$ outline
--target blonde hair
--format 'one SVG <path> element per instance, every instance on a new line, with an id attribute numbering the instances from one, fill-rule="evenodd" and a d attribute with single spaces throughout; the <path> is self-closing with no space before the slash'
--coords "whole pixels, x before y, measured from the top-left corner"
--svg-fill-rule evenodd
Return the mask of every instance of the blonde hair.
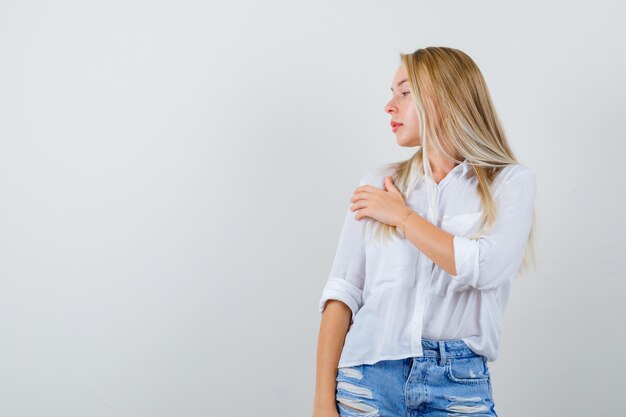
<path id="1" fill-rule="evenodd" d="M 478 190 L 483 207 L 479 230 L 469 238 L 475 239 L 487 231 L 494 223 L 497 213 L 495 201 L 490 187 L 498 173 L 506 166 L 518 163 L 509 144 L 493 105 L 486 83 L 477 65 L 468 55 L 459 50 L 446 47 L 427 47 L 408 54 L 400 53 L 400 60 L 407 72 L 410 92 L 418 118 L 422 143 L 418 151 L 407 160 L 385 164 L 392 169 L 391 174 L 394 184 L 406 199 L 411 187 L 426 176 L 432 178 L 430 162 L 424 165 L 423 161 L 429 161 L 426 144 L 432 142 L 442 155 L 461 164 L 443 148 L 451 149 L 463 158 L 478 180 Z M 533 220 L 521 267 L 518 273 L 526 270 L 531 260 L 535 268 L 534 233 L 536 216 L 533 208 Z M 389 239 L 392 233 L 397 233 L 395 228 L 384 223 L 368 221 L 369 235 L 373 233 L 380 239 Z M 372 232 L 371 227 L 377 228 Z"/>

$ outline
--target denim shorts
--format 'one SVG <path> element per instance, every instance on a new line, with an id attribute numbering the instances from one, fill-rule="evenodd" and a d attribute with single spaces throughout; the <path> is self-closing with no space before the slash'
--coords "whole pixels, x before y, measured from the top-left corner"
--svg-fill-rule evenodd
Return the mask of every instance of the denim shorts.
<path id="1" fill-rule="evenodd" d="M 357 417 L 416 417 L 421 416 L 436 417 L 469 416 L 474 417 L 497 416 L 494 407 L 491 380 L 486 357 L 474 353 L 462 339 L 440 341 L 422 339 L 423 357 L 412 357 L 395 360 L 382 360 L 372 364 L 365 364 L 339 368 L 337 374 L 336 400 L 340 416 Z"/>

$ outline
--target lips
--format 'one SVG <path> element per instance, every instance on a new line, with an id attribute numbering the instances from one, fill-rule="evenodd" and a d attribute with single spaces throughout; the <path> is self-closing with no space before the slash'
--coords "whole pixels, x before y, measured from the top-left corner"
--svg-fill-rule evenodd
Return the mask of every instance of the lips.
<path id="1" fill-rule="evenodd" d="M 391 121 L 390 124 L 393 132 L 395 132 L 398 128 L 402 126 L 404 124 L 395 121 Z"/>

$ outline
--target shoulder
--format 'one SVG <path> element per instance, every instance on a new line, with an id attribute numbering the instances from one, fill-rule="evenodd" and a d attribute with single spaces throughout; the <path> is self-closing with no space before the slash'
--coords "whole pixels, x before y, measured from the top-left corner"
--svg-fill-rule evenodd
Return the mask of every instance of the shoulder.
<path id="1" fill-rule="evenodd" d="M 360 179 L 359 185 L 371 185 L 381 189 L 384 185 L 384 178 L 389 175 L 390 177 L 395 171 L 395 163 L 382 163 L 375 166 L 364 173 Z"/>
<path id="2" fill-rule="evenodd" d="M 525 165 L 517 163 L 509 165 L 502 170 L 500 174 L 505 174 L 503 181 L 505 182 L 514 181 L 529 182 L 536 183 L 536 178 L 533 172 L 530 168 Z"/>
<path id="3" fill-rule="evenodd" d="M 509 190 L 512 192 L 523 192 L 534 191 L 536 187 L 536 177 L 533 171 L 525 165 L 517 163 L 509 165 L 502 169 L 495 179 L 494 181 L 495 189 L 495 193 L 499 194 L 501 190 Z"/>

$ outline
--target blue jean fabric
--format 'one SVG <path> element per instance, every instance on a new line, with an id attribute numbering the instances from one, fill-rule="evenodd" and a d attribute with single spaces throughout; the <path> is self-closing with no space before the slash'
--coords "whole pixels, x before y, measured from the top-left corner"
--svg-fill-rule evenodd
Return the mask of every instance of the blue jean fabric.
<path id="1" fill-rule="evenodd" d="M 497 416 L 494 406 L 490 374 L 486 358 L 473 352 L 462 339 L 442 341 L 422 339 L 423 357 L 412 357 L 396 360 L 383 360 L 375 363 L 338 368 L 336 396 L 339 415 L 345 417 L 453 417 L 469 416 L 474 417 Z"/>

